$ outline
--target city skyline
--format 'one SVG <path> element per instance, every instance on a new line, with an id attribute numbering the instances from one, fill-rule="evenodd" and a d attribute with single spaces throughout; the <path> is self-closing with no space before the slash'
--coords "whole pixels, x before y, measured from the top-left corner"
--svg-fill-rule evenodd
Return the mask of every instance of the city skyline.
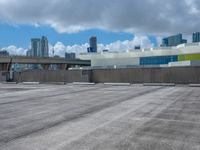
<path id="1" fill-rule="evenodd" d="M 124 51 L 128 49 L 134 49 L 135 45 L 141 45 L 144 47 L 152 47 L 158 45 L 159 45 L 157 40 L 161 40 L 161 38 L 157 39 L 155 37 L 151 36 L 146 36 L 140 35 L 138 36 L 127 33 L 120 32 L 116 33 L 106 31 L 96 30 L 90 30 L 92 31 L 87 31 L 82 33 L 69 35 L 69 39 L 67 40 L 70 44 L 66 44 L 65 40 L 58 40 L 56 43 L 52 42 L 52 38 L 47 36 L 48 40 L 49 38 L 50 55 L 52 55 L 52 46 L 54 46 L 54 50 L 56 51 L 57 49 L 57 55 L 64 56 L 65 51 L 66 52 L 77 52 L 75 53 L 83 52 L 87 52 L 87 48 L 89 45 L 89 41 L 88 39 L 92 36 L 96 36 L 98 39 L 98 48 L 101 50 L 108 49 L 114 51 Z M 21 46 L 25 44 L 7 44 L 7 46 L 0 46 L 0 50 L 2 50 L 7 49 L 11 54 L 15 54 L 20 55 L 18 54 L 26 55 L 26 51 L 30 49 L 31 45 L 30 39 L 33 38 L 37 38 L 49 34 L 42 34 L 43 32 L 36 34 L 38 36 L 30 36 L 26 38 L 24 40 L 27 46 Z M 6 41 L 9 42 L 14 42 L 14 43 L 19 40 L 18 38 L 16 41 L 10 40 Z M 73 41 L 78 43 L 73 45 Z M 2 44 L 4 40 L 2 40 L 0 44 Z M 16 54 L 13 50 L 17 50 Z M 72 35 L 72 39 L 70 37 L 71 37 Z"/>
<path id="2" fill-rule="evenodd" d="M 91 52 L 95 52 L 112 51 L 116 52 L 117 51 L 122 51 L 120 52 L 134 50 L 138 47 L 141 49 L 151 48 L 167 46 L 176 46 L 182 43 L 178 41 L 182 39 L 183 44 L 184 43 L 187 43 L 200 42 L 200 40 L 199 36 L 200 32 L 195 32 L 191 34 L 193 35 L 187 36 L 187 39 L 183 39 L 184 34 L 183 36 L 181 33 L 173 35 L 165 36 L 161 39 L 160 37 L 159 42 L 153 41 L 156 43 L 150 43 L 149 46 L 144 47 L 146 46 L 144 45 L 148 43 L 144 43 L 141 39 L 136 36 L 135 35 L 132 41 L 125 40 L 127 41 L 119 41 L 119 40 L 113 43 L 107 44 L 109 45 L 104 45 L 100 43 L 99 44 L 97 38 L 98 37 L 94 36 L 89 37 L 88 43 L 84 43 L 86 44 L 72 46 L 75 49 L 72 51 L 67 51 L 65 45 L 61 42 L 57 42 L 54 46 L 50 44 L 49 43 L 48 37 L 47 37 L 43 35 L 41 36 L 42 38 L 35 37 L 30 39 L 30 44 L 29 48 L 25 49 L 21 48 L 18 49 L 24 51 L 24 53 L 20 53 L 15 55 L 20 55 L 33 56 L 32 47 L 32 41 L 35 41 L 39 43 L 42 41 L 46 42 L 45 43 L 41 49 L 44 49 L 45 52 L 41 51 L 41 54 L 35 55 L 41 57 L 58 56 L 64 57 L 66 52 L 67 53 L 73 53 L 77 54 L 90 52 L 90 50 L 92 50 Z M 128 46 L 126 45 L 131 44 L 131 47 L 124 49 L 123 48 L 119 49 L 112 49 L 113 47 L 111 46 L 115 46 L 114 44 L 118 45 L 123 44 L 123 46 Z M 177 45 L 166 45 L 162 42 L 166 42 L 166 39 L 173 39 L 176 44 Z M 15 47 L 14 48 L 15 50 L 16 46 L 9 46 L 8 49 L 4 48 L 0 48 L 0 51 L 8 51 L 12 56 L 13 54 L 11 50 L 11 53 L 9 48 Z M 62 55 L 55 53 L 56 49 L 57 51 L 58 49 L 62 50 Z M 42 46 L 42 43 L 37 46 L 38 47 Z M 81 49 L 82 51 L 75 51 L 79 49 L 80 50 Z M 145 39 L 145 38 L 145 36 L 141 37 Z M 71 46 L 66 46 L 69 48 Z M 146 39 L 146 40 L 150 40 L 148 39 Z M 94 51 L 93 50 L 94 47 Z"/>

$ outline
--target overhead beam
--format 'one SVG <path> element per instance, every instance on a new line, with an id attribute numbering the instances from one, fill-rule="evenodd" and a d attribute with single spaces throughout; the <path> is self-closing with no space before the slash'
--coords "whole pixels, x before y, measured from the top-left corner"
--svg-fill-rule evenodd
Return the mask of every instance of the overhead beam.
<path id="1" fill-rule="evenodd" d="M 25 64 L 61 64 L 76 65 L 85 66 L 89 66 L 91 65 L 91 61 L 87 60 L 81 60 L 77 59 L 73 60 L 67 60 L 63 58 L 53 58 L 47 57 L 49 58 L 37 57 L 33 57 L 17 56 L 12 56 L 8 57 L 0 57 L 0 64 L 5 63 L 9 63 L 12 58 L 12 63 Z"/>

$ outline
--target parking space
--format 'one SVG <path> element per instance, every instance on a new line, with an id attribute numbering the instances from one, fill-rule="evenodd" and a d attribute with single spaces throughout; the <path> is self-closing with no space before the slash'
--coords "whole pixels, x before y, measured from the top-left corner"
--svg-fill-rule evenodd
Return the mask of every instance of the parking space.
<path id="1" fill-rule="evenodd" d="M 5 150 L 39 150 L 43 149 L 54 150 L 99 150 L 117 150 L 115 149 L 124 150 L 178 150 L 200 150 L 200 88 L 196 87 L 168 86 L 144 86 L 136 85 L 122 86 L 97 84 L 95 85 L 78 85 L 68 84 L 66 85 L 44 84 L 33 85 L 29 84 L 0 84 L 0 149 Z"/>

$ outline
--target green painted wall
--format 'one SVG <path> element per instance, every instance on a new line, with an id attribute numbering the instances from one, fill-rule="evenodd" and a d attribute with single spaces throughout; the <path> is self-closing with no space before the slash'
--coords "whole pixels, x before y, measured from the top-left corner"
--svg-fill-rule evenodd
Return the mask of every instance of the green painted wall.
<path id="1" fill-rule="evenodd" d="M 179 55 L 178 57 L 178 61 L 182 61 L 193 60 L 200 60 L 200 54 L 190 54 L 186 55 Z"/>

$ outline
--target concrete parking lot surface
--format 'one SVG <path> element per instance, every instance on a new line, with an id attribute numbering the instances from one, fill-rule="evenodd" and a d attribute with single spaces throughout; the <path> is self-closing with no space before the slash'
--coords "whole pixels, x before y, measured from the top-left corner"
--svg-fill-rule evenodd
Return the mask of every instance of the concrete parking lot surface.
<path id="1" fill-rule="evenodd" d="M 127 86 L 89 85 L 12 85 L 0 84 L 0 150 L 200 150 L 200 88 L 196 87 L 180 87 L 150 86 Z"/>

